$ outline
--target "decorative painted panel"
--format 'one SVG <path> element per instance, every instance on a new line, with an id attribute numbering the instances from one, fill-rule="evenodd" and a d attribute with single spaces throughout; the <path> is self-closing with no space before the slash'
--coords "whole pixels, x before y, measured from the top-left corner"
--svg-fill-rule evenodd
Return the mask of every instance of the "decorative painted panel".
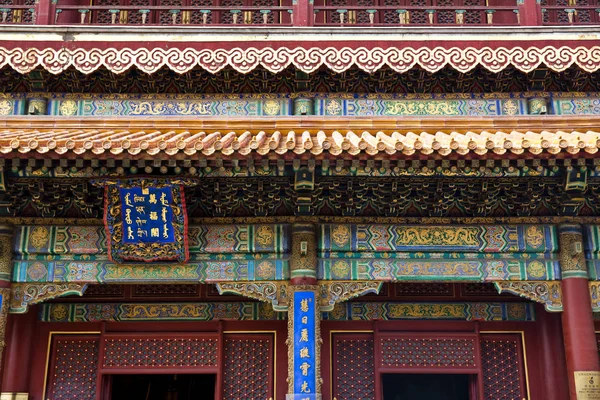
<path id="1" fill-rule="evenodd" d="M 485 400 L 520 400 L 525 398 L 525 386 L 523 378 L 523 361 L 519 349 L 521 345 L 520 339 L 516 336 L 504 335 L 482 335 L 481 344 L 481 357 Z"/>
<path id="2" fill-rule="evenodd" d="M 26 255 L 32 254 L 49 255 L 87 254 L 85 255 L 106 254 L 107 245 L 105 232 L 102 226 L 22 226 L 16 229 L 16 234 L 14 244 L 14 251 L 17 255 L 21 254 Z"/>
<path id="3" fill-rule="evenodd" d="M 269 303 L 248 302 L 242 303 L 222 302 L 200 303 L 195 302 L 177 303 L 166 303 L 63 303 L 43 304 L 40 316 L 40 320 L 44 322 L 87 322 L 110 321 L 182 321 L 241 320 L 264 320 L 285 319 L 285 313 L 276 313 Z"/>
<path id="4" fill-rule="evenodd" d="M 53 361 L 50 379 L 50 384 L 48 398 L 55 400 L 96 400 L 96 394 L 99 342 L 98 338 L 85 338 L 79 337 L 67 338 L 63 336 L 55 338 L 54 342 Z"/>
<path id="5" fill-rule="evenodd" d="M 499 116 L 506 115 L 510 116 L 521 115 L 527 115 L 527 103 L 525 99 L 495 99 L 491 100 L 477 99 L 464 99 L 446 100 L 442 99 L 420 100 L 396 100 L 362 99 L 318 99 L 315 103 L 315 114 L 325 116 L 446 116 Z"/>
<path id="6" fill-rule="evenodd" d="M 290 251 L 289 245 L 290 237 L 288 224 L 265 224 L 263 225 L 206 225 L 189 227 L 189 245 L 190 253 L 228 254 L 257 253 L 267 253 L 271 256 L 279 256 Z M 16 231 L 14 252 L 19 255 L 73 255 L 78 254 L 95 255 L 107 253 L 107 244 L 105 230 L 100 226 L 39 226 L 21 226 Z"/>
<path id="7" fill-rule="evenodd" d="M 79 99 L 65 100 L 72 103 L 72 109 L 70 115 L 83 116 L 169 116 L 177 115 L 182 116 L 265 116 L 292 115 L 292 104 L 290 99 L 283 98 L 261 99 L 245 99 L 232 96 L 228 98 L 209 98 L 205 100 L 195 99 L 154 98 L 142 99 Z M 49 104 L 50 115 L 64 115 L 63 107 L 64 101 L 56 100 L 51 100 Z"/>
<path id="8" fill-rule="evenodd" d="M 274 398 L 272 388 L 274 380 L 274 363 L 273 336 L 266 334 L 247 335 L 237 334 L 227 334 L 225 338 L 223 376 L 223 400 L 267 399 Z"/>
<path id="9" fill-rule="evenodd" d="M 435 260 L 430 258 L 422 261 L 412 260 L 374 259 L 321 259 L 318 263 L 318 278 L 329 280 L 372 280 L 395 281 L 419 281 L 430 280 L 434 281 L 477 282 L 489 282 L 505 280 L 555 280 L 560 278 L 560 272 L 558 260 L 513 260 L 509 259 L 471 260 L 466 259 L 460 260 Z"/>
<path id="10" fill-rule="evenodd" d="M 455 226 L 391 225 L 357 225 L 323 224 L 321 228 L 321 236 L 319 242 L 319 256 L 328 257 L 331 252 L 378 252 L 429 251 L 450 252 L 454 251 L 469 252 L 486 252 L 491 253 L 508 252 L 549 253 L 558 251 L 556 230 L 554 226 L 546 225 L 521 225 Z"/>
<path id="11" fill-rule="evenodd" d="M 336 334 L 332 343 L 333 349 L 333 396 L 339 400 L 375 399 L 375 379 L 374 340 L 370 335 Z"/>
<path id="12" fill-rule="evenodd" d="M 182 367 L 198 367 L 213 368 L 217 366 L 217 335 L 208 335 L 191 337 L 190 335 L 184 336 L 171 335 L 167 338 L 139 338 L 113 337 L 107 336 L 104 342 L 104 357 L 102 361 L 102 369 L 108 369 L 167 368 L 178 369 Z"/>
<path id="13" fill-rule="evenodd" d="M 13 282 L 63 282 L 106 283 L 137 282 L 152 283 L 181 282 L 181 283 L 235 281 L 280 280 L 289 279 L 289 262 L 285 260 L 263 260 L 249 261 L 213 261 L 182 264 L 117 264 L 107 261 L 17 261 L 13 263 L 14 268 L 13 277 Z"/>
<path id="14" fill-rule="evenodd" d="M 468 336 L 446 335 L 446 338 L 440 338 L 440 335 L 431 336 L 427 335 L 398 335 L 391 337 L 381 337 L 381 368 L 401 368 L 405 369 L 416 368 L 464 368 L 473 369 L 477 368 L 476 344 L 474 335 Z"/>
<path id="15" fill-rule="evenodd" d="M 336 304 L 335 309 L 326 316 L 328 320 L 363 320 L 367 321 L 378 320 L 404 320 L 419 319 L 461 320 L 510 321 L 535 321 L 534 305 L 530 303 L 485 303 L 481 302 L 457 303 L 426 303 L 366 302 L 348 302 Z"/>
<path id="16" fill-rule="evenodd" d="M 189 228 L 190 242 L 189 240 L 190 252 L 195 253 L 271 253 L 279 256 L 290 251 L 289 244 L 290 240 L 289 225 L 280 224 L 270 225 L 264 225 L 214 225 L 194 226 Z"/>

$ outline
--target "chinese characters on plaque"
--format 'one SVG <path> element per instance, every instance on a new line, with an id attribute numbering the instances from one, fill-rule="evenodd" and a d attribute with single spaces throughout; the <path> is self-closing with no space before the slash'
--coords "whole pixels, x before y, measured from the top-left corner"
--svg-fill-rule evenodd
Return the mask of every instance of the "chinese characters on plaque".
<path id="1" fill-rule="evenodd" d="M 177 181 L 150 179 L 126 180 L 105 182 L 105 223 L 107 231 L 109 247 L 109 257 L 114 261 L 120 263 L 128 261 L 172 261 L 185 262 L 188 258 L 187 229 L 187 220 L 182 181 Z"/>
<path id="2" fill-rule="evenodd" d="M 135 187 L 131 188 L 120 188 L 120 194 L 122 207 L 123 233 L 123 243 L 170 243 L 174 242 L 173 216 L 173 212 L 171 208 L 172 200 L 172 193 L 171 188 L 144 188 Z"/>
<path id="3" fill-rule="evenodd" d="M 316 392 L 316 351 L 315 338 L 316 330 L 315 307 L 315 293 L 307 291 L 298 291 L 294 293 L 294 400 L 314 400 Z"/>

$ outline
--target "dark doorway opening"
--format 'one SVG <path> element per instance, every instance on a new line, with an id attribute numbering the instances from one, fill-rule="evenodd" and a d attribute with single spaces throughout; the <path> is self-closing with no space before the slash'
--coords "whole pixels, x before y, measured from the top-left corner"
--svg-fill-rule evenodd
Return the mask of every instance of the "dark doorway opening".
<path id="1" fill-rule="evenodd" d="M 383 374 L 383 382 L 384 400 L 470 400 L 470 396 L 469 392 L 470 382 L 469 375 L 447 374 Z"/>
<path id="2" fill-rule="evenodd" d="M 216 375 L 212 374 L 179 374 L 161 375 L 146 374 L 142 375 L 112 375 L 111 400 L 183 400 L 214 399 L 215 393 Z"/>

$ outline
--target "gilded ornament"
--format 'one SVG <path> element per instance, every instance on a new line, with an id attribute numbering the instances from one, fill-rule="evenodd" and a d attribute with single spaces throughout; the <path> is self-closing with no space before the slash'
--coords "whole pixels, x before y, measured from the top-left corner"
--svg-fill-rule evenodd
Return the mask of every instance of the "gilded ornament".
<path id="1" fill-rule="evenodd" d="M 77 102 L 73 100 L 66 100 L 61 102 L 59 108 L 61 115 L 66 116 L 71 116 L 76 114 L 77 110 Z"/>
<path id="2" fill-rule="evenodd" d="M 526 228 L 525 235 L 526 241 L 529 246 L 533 248 L 539 248 L 543 244 L 544 238 L 543 232 L 541 228 L 537 226 L 530 226 Z"/>
<path id="3" fill-rule="evenodd" d="M 480 229 L 476 227 L 437 227 L 433 226 L 425 227 L 416 227 L 406 226 L 396 231 L 396 246 L 431 246 L 435 245 L 446 246 L 477 246 L 480 242 L 479 235 Z"/>
<path id="4" fill-rule="evenodd" d="M 280 107 L 281 109 L 279 102 L 273 100 L 269 100 L 264 103 L 263 108 L 264 111 L 266 115 L 271 115 L 269 116 L 277 115 L 280 111 Z"/>
<path id="5" fill-rule="evenodd" d="M 546 269 L 544 265 L 541 261 L 540 261 L 535 260 L 528 263 L 527 262 L 526 269 L 527 273 L 530 277 L 537 278 L 543 278 L 546 274 Z"/>
<path id="6" fill-rule="evenodd" d="M 503 103 L 503 113 L 506 115 L 516 115 L 518 112 L 518 104 L 513 100 L 509 100 Z"/>
<path id="7" fill-rule="evenodd" d="M 332 239 L 334 243 L 337 247 L 343 247 L 349 242 L 350 238 L 350 228 L 346 225 L 337 225 L 333 227 L 332 235 Z"/>
<path id="8" fill-rule="evenodd" d="M 48 245 L 49 239 L 49 231 L 47 227 L 41 226 L 36 226 L 33 230 L 30 235 L 30 239 L 29 244 L 36 250 L 40 250 Z"/>
<path id="9" fill-rule="evenodd" d="M 53 304 L 55 305 L 51 305 L 51 316 L 52 320 L 58 322 L 62 321 L 66 321 L 68 316 L 68 309 L 66 305 L 62 304 Z"/>
<path id="10" fill-rule="evenodd" d="M 329 100 L 327 103 L 326 110 L 329 115 L 341 115 L 342 111 L 342 107 L 340 102 L 336 100 Z"/>
<path id="11" fill-rule="evenodd" d="M 272 225 L 262 225 L 257 228 L 256 233 L 256 240 L 259 245 L 264 248 L 268 247 L 273 245 L 274 241 L 274 231 Z"/>
<path id="12" fill-rule="evenodd" d="M 0 115 L 10 115 L 12 112 L 12 102 L 8 100 L 5 99 L 0 101 Z"/>
<path id="13" fill-rule="evenodd" d="M 257 265 L 256 270 L 256 275 L 261 279 L 273 279 L 275 276 L 275 271 L 276 271 L 275 267 L 272 262 L 268 261 L 262 261 Z"/>
<path id="14" fill-rule="evenodd" d="M 345 261 L 339 260 L 335 262 L 334 262 L 332 267 L 331 268 L 332 273 L 337 279 L 348 277 L 350 271 L 350 267 L 348 263 Z"/>
<path id="15" fill-rule="evenodd" d="M 510 318 L 510 319 L 515 320 L 525 320 L 526 314 L 526 308 L 523 304 L 515 303 L 508 303 L 507 306 L 507 311 Z"/>
<path id="16" fill-rule="evenodd" d="M 41 262 L 33 262 L 27 269 L 27 274 L 29 278 L 33 281 L 41 281 L 45 279 L 47 274 L 47 269 L 45 265 Z"/>
<path id="17" fill-rule="evenodd" d="M 563 310 L 561 281 L 500 281 L 494 283 L 500 293 L 506 292 L 514 294 L 534 301 L 543 304 L 546 310 L 550 312 L 558 312 Z"/>

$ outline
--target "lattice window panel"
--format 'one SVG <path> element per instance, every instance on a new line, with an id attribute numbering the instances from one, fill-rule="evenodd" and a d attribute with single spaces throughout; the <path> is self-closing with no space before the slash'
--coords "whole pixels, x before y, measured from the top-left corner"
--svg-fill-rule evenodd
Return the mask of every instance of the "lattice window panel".
<path id="1" fill-rule="evenodd" d="M 498 292 L 493 284 L 475 283 L 466 283 L 462 285 L 462 295 L 467 296 L 497 296 Z"/>
<path id="2" fill-rule="evenodd" d="M 208 9 L 216 4 L 212 0 L 191 0 L 191 6 L 198 7 L 205 7 Z M 191 24 L 199 25 L 203 24 L 203 14 L 198 11 L 192 11 L 191 16 Z M 206 24 L 211 24 L 213 20 L 213 13 L 211 12 L 206 14 Z"/>
<path id="3" fill-rule="evenodd" d="M 461 367 L 465 368 L 476 367 L 475 350 L 475 342 L 474 338 L 466 338 L 462 339 L 456 338 L 441 339 L 431 338 L 405 337 L 399 337 L 395 338 L 381 338 L 381 348 L 382 354 L 381 367 L 401 367 L 405 368 L 418 367 L 440 368 L 453 367 Z"/>
<path id="4" fill-rule="evenodd" d="M 135 285 L 132 294 L 133 297 L 162 297 L 166 296 L 173 297 L 198 297 L 199 295 L 200 286 L 196 284 L 167 284 L 165 285 Z"/>
<path id="5" fill-rule="evenodd" d="M 95 19 L 96 23 L 101 24 L 112 24 L 111 13 L 107 10 L 94 10 L 93 13 L 95 13 Z M 94 5 L 103 6 L 115 6 L 112 8 L 117 9 L 120 4 L 120 0 L 98 0 L 94 2 Z M 116 19 L 115 23 L 118 24 L 119 14 L 117 13 Z"/>
<path id="6" fill-rule="evenodd" d="M 399 20 L 398 13 L 394 10 L 389 10 L 384 12 L 383 24 L 390 24 L 397 25 L 399 24 Z M 400 5 L 400 1 L 398 0 L 385 0 L 384 3 L 385 6 L 398 6 Z M 400 7 L 397 8 L 400 9 Z"/>
<path id="7" fill-rule="evenodd" d="M 426 11 L 412 11 L 409 15 L 409 20 L 411 24 L 429 24 L 429 18 Z M 410 3 L 411 6 L 423 6 L 427 5 L 427 0 L 411 0 Z"/>
<path id="8" fill-rule="evenodd" d="M 180 24 L 182 22 L 182 18 L 183 14 L 181 9 L 179 8 L 183 5 L 182 0 L 161 0 L 160 5 L 165 7 L 169 7 L 170 10 L 179 10 L 179 12 L 176 16 L 176 24 Z M 171 12 L 168 10 L 164 11 L 160 11 L 159 16 L 159 23 L 162 25 L 169 25 L 173 24 L 173 18 Z"/>
<path id="9" fill-rule="evenodd" d="M 85 292 L 83 297 L 88 298 L 106 298 L 110 297 L 115 298 L 124 298 L 124 289 L 123 285 L 111 285 L 89 285 Z"/>
<path id="10" fill-rule="evenodd" d="M 330 4 L 329 2 L 327 3 L 331 5 L 332 6 L 336 6 L 341 8 L 339 9 L 344 9 L 344 8 L 347 4 L 347 0 L 331 0 Z M 337 12 L 333 11 L 331 12 L 327 12 L 331 14 L 330 15 L 331 23 L 339 24 L 341 20 L 340 19 L 340 14 Z M 346 12 L 345 19 L 345 23 L 347 23 L 348 16 Z"/>
<path id="11" fill-rule="evenodd" d="M 481 358 L 483 375 L 484 391 L 484 400 L 520 400 L 524 398 L 524 384 L 522 374 L 523 363 L 519 349 L 521 345 L 519 338 L 513 338 L 496 336 L 492 337 L 481 338 Z"/>
<path id="12" fill-rule="evenodd" d="M 106 338 L 105 343 L 103 368 L 168 368 L 191 367 L 213 367 L 217 365 L 217 338 Z"/>
<path id="13" fill-rule="evenodd" d="M 456 20 L 456 15 L 454 11 L 446 10 L 440 10 L 436 12 L 437 16 L 437 22 L 440 24 L 454 24 Z M 454 6 L 454 0 L 438 0 L 437 3 L 438 6 Z"/>
<path id="14" fill-rule="evenodd" d="M 127 23 L 131 24 L 140 25 L 142 24 L 142 14 L 137 10 L 129 10 L 128 13 Z M 130 0 L 129 5 L 134 6 L 138 6 L 142 9 L 147 6 L 151 4 L 150 0 Z M 152 11 L 147 15 L 146 24 L 151 23 L 153 11 Z"/>
<path id="15" fill-rule="evenodd" d="M 271 335 L 254 335 L 245 337 L 241 335 L 229 335 L 225 339 L 223 375 L 223 400 L 267 399 L 274 396 L 271 389 L 273 378 L 273 341 Z"/>
<path id="16" fill-rule="evenodd" d="M 259 7 L 263 7 L 264 10 L 268 10 L 272 7 L 276 5 L 274 0 L 253 0 L 253 6 Z M 263 19 L 263 14 L 259 12 L 252 12 L 252 24 L 263 24 L 264 20 Z M 272 12 L 267 15 L 267 24 L 273 24 L 274 20 L 274 12 Z"/>
<path id="17" fill-rule="evenodd" d="M 592 21 L 592 13 L 591 15 L 592 10 L 577 10 L 576 18 L 577 22 L 582 23 L 591 23 Z M 586 6 L 590 5 L 589 1 L 587 0 L 578 0 L 577 2 L 577 6 Z"/>
<path id="18" fill-rule="evenodd" d="M 452 284 L 444 283 L 395 283 L 394 286 L 396 296 L 408 297 L 435 296 L 453 296 L 454 293 Z"/>
<path id="19" fill-rule="evenodd" d="M 356 19 L 355 23 L 360 24 L 370 24 L 370 20 L 369 15 L 366 11 L 361 10 L 356 12 Z M 367 7 L 373 6 L 375 1 L 371 0 L 358 0 L 357 3 L 358 6 Z"/>
<path id="20" fill-rule="evenodd" d="M 334 357 L 334 396 L 339 400 L 352 400 L 375 399 L 375 393 L 374 340 L 369 337 L 364 338 L 354 337 L 347 335 L 340 335 L 335 338 Z"/>
<path id="21" fill-rule="evenodd" d="M 51 375 L 51 385 L 49 393 L 49 398 L 55 400 L 95 400 L 96 392 L 99 341 L 95 338 L 86 339 L 82 338 L 62 339 L 55 340 L 54 363 Z"/>
<path id="22" fill-rule="evenodd" d="M 220 5 L 224 7 L 229 7 L 232 11 L 235 7 L 239 7 L 243 6 L 243 0 L 223 0 Z M 234 24 L 233 18 L 233 14 L 225 11 L 221 15 L 221 24 Z M 239 13 L 237 19 L 236 24 L 242 24 L 244 17 L 243 13 Z"/>
<path id="23" fill-rule="evenodd" d="M 481 24 L 483 21 L 483 11 L 467 11 L 464 15 L 464 24 Z M 465 0 L 464 3 L 465 6 L 485 6 L 485 3 L 480 0 Z"/>

